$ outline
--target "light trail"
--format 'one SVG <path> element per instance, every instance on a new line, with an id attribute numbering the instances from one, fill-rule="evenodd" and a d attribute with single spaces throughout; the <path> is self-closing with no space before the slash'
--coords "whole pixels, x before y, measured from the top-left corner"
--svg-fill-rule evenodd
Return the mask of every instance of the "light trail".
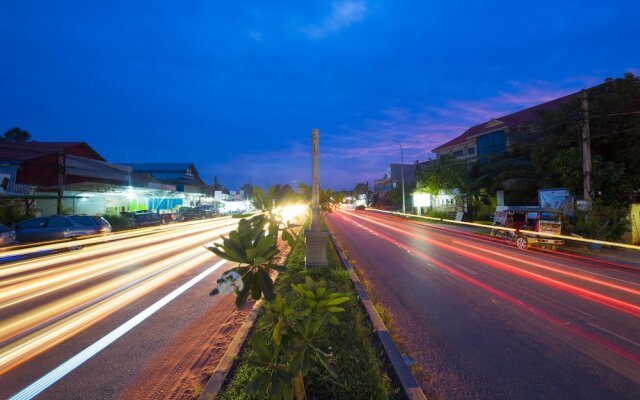
<path id="1" fill-rule="evenodd" d="M 225 231 L 223 227 L 212 231 L 208 231 L 197 235 L 175 240 L 170 243 L 162 243 L 142 249 L 133 249 L 126 252 L 103 257 L 98 262 L 92 260 L 66 266 L 63 271 L 58 269 L 50 271 L 44 271 L 12 279 L 6 280 L 6 287 L 0 293 L 0 310 L 7 307 L 29 300 L 105 275 L 129 268 L 129 266 L 172 253 L 182 251 L 188 247 L 213 240 Z M 140 239 L 134 240 L 136 246 L 141 246 Z M 67 259 L 72 260 L 78 255 L 68 255 Z M 20 286 L 14 283 L 28 281 Z M 0 342 L 3 337 L 0 333 Z"/>
<path id="2" fill-rule="evenodd" d="M 28 336 L 14 342 L 0 350 L 0 375 L 25 361 L 32 358 L 100 321 L 137 299 L 152 292 L 159 287 L 189 270 L 211 259 L 211 253 L 203 249 L 198 256 L 189 255 L 185 261 L 167 265 L 164 261 L 158 264 L 165 265 L 165 270 L 151 279 L 142 282 L 137 285 L 109 297 L 105 300 L 99 302 L 45 327 Z"/>
<path id="3" fill-rule="evenodd" d="M 423 236 L 408 232 L 404 229 L 397 228 L 388 224 L 372 220 L 356 215 L 350 216 L 367 221 L 373 224 L 379 225 L 401 234 L 452 252 L 482 263 L 489 266 L 529 279 L 580 297 L 593 302 L 627 313 L 636 317 L 640 317 L 640 306 L 600 294 L 596 292 L 563 282 L 535 273 L 528 271 L 500 262 L 488 257 L 481 256 L 475 253 L 463 250 L 457 247 L 423 237 Z M 390 239 L 397 245 L 411 252 L 419 253 L 418 251 L 403 244 L 385 235 L 381 232 L 377 232 L 377 235 L 382 235 Z M 351 219 L 347 218 L 343 217 L 362 228 L 370 231 L 374 230 L 357 223 Z"/>
<path id="4" fill-rule="evenodd" d="M 85 258 L 100 255 L 107 251 L 116 252 L 120 252 L 139 247 L 146 242 L 169 240 L 189 234 L 195 234 L 199 232 L 207 231 L 214 227 L 222 228 L 236 225 L 237 221 L 226 219 L 222 221 L 217 221 L 208 224 L 190 225 L 181 225 L 177 228 L 173 227 L 159 231 L 155 234 L 133 235 L 132 234 L 125 236 L 125 240 L 120 240 L 97 244 L 89 248 L 85 248 L 80 252 L 63 253 L 53 254 L 42 258 L 20 261 L 4 265 L 0 265 L 0 278 L 14 275 L 42 268 L 48 267 L 55 263 L 60 263 L 72 261 L 80 256 Z M 7 283 L 7 279 L 0 282 L 0 288 Z M 44 271 L 43 275 L 52 271 Z M 77 241 L 73 243 L 78 243 L 81 241 Z"/>
<path id="5" fill-rule="evenodd" d="M 195 221 L 184 222 L 153 227 L 141 228 L 122 231 L 114 233 L 91 236 L 87 236 L 76 239 L 68 239 L 63 241 L 43 242 L 37 244 L 21 245 L 2 249 L 0 253 L 0 259 L 9 257 L 29 255 L 35 251 L 41 252 L 44 251 L 52 251 L 64 249 L 71 247 L 88 245 L 109 243 L 125 239 L 148 235 L 158 232 L 176 230 L 199 225 L 205 226 L 212 223 L 223 223 L 233 219 L 231 217 L 221 217 L 213 220 Z"/>
<path id="6" fill-rule="evenodd" d="M 631 294 L 640 296 L 640 290 L 613 283 L 608 282 L 601 279 L 597 279 L 581 274 L 564 270 L 541 264 L 537 262 L 527 260 L 521 257 L 511 256 L 504 253 L 496 253 L 495 251 L 470 244 L 471 243 L 456 241 L 454 239 L 453 243 L 459 244 L 472 249 L 486 253 L 490 253 L 506 259 L 519 262 L 537 268 L 585 281 L 612 288 L 618 290 L 627 292 Z M 626 282 L 631 285 L 636 285 L 632 282 Z"/>
<path id="7" fill-rule="evenodd" d="M 562 330 L 570 333 L 607 350 L 620 357 L 619 362 L 615 364 L 617 370 L 637 383 L 640 383 L 640 357 L 603 339 L 581 329 L 575 325 L 567 324 L 562 320 L 532 305 L 514 297 L 439 261 L 379 231 L 372 229 L 344 216 L 339 216 L 345 220 L 383 240 L 388 242 L 426 261 L 430 264 L 446 272 L 511 304 L 523 310 L 536 316 L 541 320 L 551 323 Z M 607 365 L 612 365 L 608 355 L 603 355 L 597 351 L 579 347 L 569 339 L 570 344 L 586 354 Z M 408 236 L 417 236 L 402 231 Z"/>
<path id="8" fill-rule="evenodd" d="M 0 282 L 0 375 L 33 358 L 122 309 L 135 300 L 146 296 L 191 270 L 200 267 L 215 256 L 202 246 L 215 241 L 237 225 L 237 219 L 185 225 L 142 236 L 138 235 L 115 243 L 98 244 L 83 252 L 74 252 L 25 261 L 0 267 L 6 278 Z M 52 300 L 46 300 L 45 296 L 52 296 Z"/>
<path id="9" fill-rule="evenodd" d="M 36 381 L 11 397 L 11 400 L 27 400 L 33 398 L 92 357 L 132 329 L 190 288 L 208 276 L 223 265 L 227 261 L 220 261 L 184 284 L 155 303 L 116 329 Z"/>

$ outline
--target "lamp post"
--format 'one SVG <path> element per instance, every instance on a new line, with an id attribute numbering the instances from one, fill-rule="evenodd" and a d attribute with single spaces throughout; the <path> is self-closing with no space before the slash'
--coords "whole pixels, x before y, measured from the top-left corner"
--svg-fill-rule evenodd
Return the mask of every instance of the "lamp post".
<path id="1" fill-rule="evenodd" d="M 405 197 L 404 176 L 404 171 L 403 152 L 403 148 L 400 142 L 395 139 L 391 138 L 389 138 L 398 144 L 400 148 L 401 156 L 401 174 L 402 194 L 402 213 L 406 213 Z"/>

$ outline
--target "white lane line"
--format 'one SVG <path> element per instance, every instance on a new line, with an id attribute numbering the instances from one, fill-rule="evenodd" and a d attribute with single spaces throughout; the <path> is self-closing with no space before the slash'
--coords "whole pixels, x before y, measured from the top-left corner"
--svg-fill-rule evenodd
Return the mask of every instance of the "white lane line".
<path id="1" fill-rule="evenodd" d="M 606 333 L 608 333 L 628 343 L 637 346 L 635 347 L 640 347 L 640 343 L 634 341 L 616 333 L 601 327 L 590 322 L 587 322 L 587 324 Z"/>
<path id="2" fill-rule="evenodd" d="M 167 295 L 149 307 L 79 353 L 31 384 L 10 398 L 10 400 L 24 400 L 33 398 L 102 350 L 149 317 L 190 288 L 226 263 L 226 260 L 221 260 Z"/>
<path id="3" fill-rule="evenodd" d="M 454 264 L 454 266 L 467 272 L 473 275 L 478 275 L 478 273 L 468 268 L 463 266 L 460 264 Z"/>

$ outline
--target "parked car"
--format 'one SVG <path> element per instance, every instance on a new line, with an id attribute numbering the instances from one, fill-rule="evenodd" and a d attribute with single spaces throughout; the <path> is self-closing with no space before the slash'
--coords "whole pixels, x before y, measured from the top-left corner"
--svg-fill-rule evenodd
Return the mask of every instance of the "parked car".
<path id="1" fill-rule="evenodd" d="M 203 205 L 205 206 L 200 206 L 195 208 L 200 212 L 204 214 L 205 218 L 211 218 L 215 217 L 218 213 L 214 206 L 210 205 Z"/>
<path id="2" fill-rule="evenodd" d="M 15 231 L 11 228 L 4 225 L 0 224 L 0 246 L 3 246 L 8 245 L 14 242 L 15 242 L 16 238 Z"/>
<path id="3" fill-rule="evenodd" d="M 164 224 L 163 218 L 157 213 L 150 212 L 146 213 L 136 213 L 134 220 L 134 227 L 141 227 L 156 226 Z"/>
<path id="4" fill-rule="evenodd" d="M 95 216 L 71 216 L 56 215 L 48 217 L 39 217 L 19 222 L 13 226 L 16 235 L 16 239 L 21 242 L 32 242 L 56 240 L 90 235 L 105 234 L 111 232 L 111 225 L 104 218 Z"/>
<path id="5" fill-rule="evenodd" d="M 205 212 L 197 207 L 182 206 L 178 211 L 178 221 L 188 221 L 202 219 L 206 218 Z"/>

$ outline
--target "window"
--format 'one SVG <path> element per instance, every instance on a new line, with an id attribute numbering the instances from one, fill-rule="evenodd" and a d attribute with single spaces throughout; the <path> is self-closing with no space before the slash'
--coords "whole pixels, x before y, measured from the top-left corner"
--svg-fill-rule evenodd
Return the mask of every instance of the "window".
<path id="1" fill-rule="evenodd" d="M 95 225 L 90 217 L 86 216 L 73 216 L 75 217 L 70 217 L 72 220 L 84 226 L 86 226 L 91 227 Z"/>
<path id="2" fill-rule="evenodd" d="M 452 153 L 453 156 L 456 157 L 462 157 L 464 154 L 464 150 L 460 149 L 461 150 L 457 150 Z"/>
<path id="3" fill-rule="evenodd" d="M 467 149 L 467 154 L 470 156 L 475 154 L 475 148 L 473 147 L 471 147 Z"/>
<path id="4" fill-rule="evenodd" d="M 69 221 L 68 222 L 66 218 L 50 218 L 47 223 L 47 228 L 67 227 L 71 225 Z"/>
<path id="5" fill-rule="evenodd" d="M 495 157 L 501 156 L 506 150 L 506 136 L 504 131 L 497 131 L 478 137 L 477 142 L 477 154 L 481 161 L 485 161 L 490 158 Z"/>
<path id="6" fill-rule="evenodd" d="M 38 218 L 30 220 L 17 224 L 16 227 L 17 230 L 26 229 L 35 229 L 44 227 L 44 226 L 46 222 L 46 218 Z"/>

